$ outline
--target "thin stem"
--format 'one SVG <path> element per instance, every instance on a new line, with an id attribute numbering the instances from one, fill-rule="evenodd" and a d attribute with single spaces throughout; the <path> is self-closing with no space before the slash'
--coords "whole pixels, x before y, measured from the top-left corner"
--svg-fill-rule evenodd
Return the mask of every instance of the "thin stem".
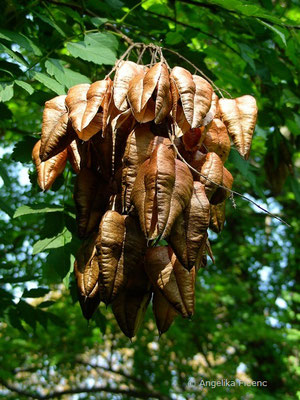
<path id="1" fill-rule="evenodd" d="M 240 193 L 230 189 L 225 186 L 218 184 L 206 176 L 202 174 L 188 163 L 180 153 L 175 143 L 174 142 L 174 137 L 168 132 L 170 140 L 174 148 L 177 155 L 190 169 L 191 170 L 206 180 L 212 183 L 216 186 L 221 188 L 225 190 L 233 195 L 237 195 L 251 203 L 272 217 L 278 220 L 283 223 L 289 227 L 291 227 L 289 224 L 279 217 L 270 212 L 246 196 Z"/>

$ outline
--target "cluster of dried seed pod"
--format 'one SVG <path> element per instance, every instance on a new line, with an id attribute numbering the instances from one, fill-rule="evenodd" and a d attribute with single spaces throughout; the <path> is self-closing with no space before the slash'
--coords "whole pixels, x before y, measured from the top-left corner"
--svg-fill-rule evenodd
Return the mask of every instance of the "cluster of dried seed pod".
<path id="1" fill-rule="evenodd" d="M 208 239 L 208 228 L 220 233 L 225 222 L 225 203 L 233 183 L 233 176 L 224 166 L 230 150 L 230 137 L 242 156 L 248 158 L 257 114 L 256 100 L 248 95 L 234 99 L 219 98 L 208 81 L 178 66 L 170 71 L 164 62 L 157 63 L 150 68 L 127 61 L 120 61 L 113 80 L 109 78 L 89 84 L 80 84 L 71 88 L 66 96 L 59 96 L 45 103 L 41 140 L 33 148 L 33 157 L 38 173 L 38 182 L 42 190 L 48 190 L 69 160 L 77 176 L 74 189 L 78 234 L 82 241 L 74 266 L 80 302 L 84 316 L 89 320 L 101 301 L 112 306 L 112 310 L 122 331 L 130 338 L 136 334 L 151 298 L 159 334 L 167 331 L 176 316 L 191 317 L 194 311 L 195 279 L 198 269 L 206 264 L 206 254 L 212 255 Z"/>

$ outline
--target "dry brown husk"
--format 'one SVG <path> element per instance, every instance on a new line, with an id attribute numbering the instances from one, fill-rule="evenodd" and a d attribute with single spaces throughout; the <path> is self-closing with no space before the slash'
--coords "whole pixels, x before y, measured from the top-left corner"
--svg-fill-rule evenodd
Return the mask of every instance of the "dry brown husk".
<path id="1" fill-rule="evenodd" d="M 96 232 L 83 242 L 83 243 L 78 251 L 74 265 L 74 269 L 77 285 L 79 300 L 83 314 L 86 319 L 90 319 L 100 303 L 100 298 L 98 285 L 99 267 L 96 254 L 95 241 L 97 234 Z"/>
<path id="2" fill-rule="evenodd" d="M 201 168 L 201 174 L 204 176 L 200 176 L 200 182 L 204 184 L 207 197 L 210 200 L 214 193 L 222 182 L 223 176 L 223 165 L 222 161 L 219 156 L 215 153 L 211 152 L 212 153 L 207 153 L 205 157 L 205 161 Z"/>
<path id="3" fill-rule="evenodd" d="M 190 203 L 184 211 L 177 218 L 172 228 L 169 240 L 171 246 L 179 261 L 186 269 L 191 270 L 194 266 L 198 269 L 201 263 L 203 252 L 206 243 L 207 235 L 207 231 L 210 219 L 210 204 L 205 193 L 205 188 L 203 184 L 199 182 L 194 182 L 193 192 Z"/>
<path id="4" fill-rule="evenodd" d="M 68 160 L 70 163 L 73 169 L 76 174 L 79 174 L 81 167 L 81 158 L 78 147 L 78 140 L 75 139 L 69 144 L 67 148 L 68 152 Z"/>
<path id="5" fill-rule="evenodd" d="M 170 145 L 170 140 L 159 136 L 154 136 L 150 128 L 150 124 L 137 124 L 127 138 L 126 146 L 123 157 L 122 180 L 122 193 L 123 205 L 125 211 L 129 210 L 131 205 L 130 201 L 132 189 L 134 185 L 137 174 L 139 168 L 151 155 L 155 146 L 161 143 L 168 145 Z"/>
<path id="6" fill-rule="evenodd" d="M 195 279 L 195 267 L 190 272 L 182 266 L 169 246 L 162 246 L 158 247 L 148 248 L 146 256 L 145 270 L 150 280 L 155 287 L 161 291 L 161 292 L 173 307 L 184 317 L 191 317 L 194 312 L 194 301 Z"/>
<path id="7" fill-rule="evenodd" d="M 133 204 L 137 209 L 142 230 L 149 241 L 158 237 L 164 238 L 169 234 L 173 223 L 177 217 L 187 205 L 192 195 L 193 179 L 188 167 L 181 161 L 175 159 L 173 148 L 164 144 L 159 144 L 154 150 L 150 158 L 143 163 L 139 169 L 131 195 L 131 200 Z"/>
<path id="8" fill-rule="evenodd" d="M 152 300 L 153 307 L 153 311 L 155 318 L 157 327 L 160 335 L 164 334 L 169 329 L 175 318 L 179 314 L 176 310 L 168 301 L 164 296 L 159 289 L 155 288 Z"/>
<path id="9" fill-rule="evenodd" d="M 127 337 L 131 338 L 135 336 L 142 322 L 151 297 L 151 284 L 144 270 L 143 264 L 143 260 L 140 260 L 140 264 L 135 267 L 130 276 L 125 287 L 112 303 L 112 310 L 121 330 Z"/>
<path id="10" fill-rule="evenodd" d="M 209 111 L 208 112 L 204 118 L 203 121 L 203 125 L 205 126 L 209 125 L 211 121 L 215 118 L 217 119 L 220 118 L 219 99 L 215 92 L 213 92 L 212 95 L 212 99 Z"/>
<path id="11" fill-rule="evenodd" d="M 146 242 L 140 228 L 138 221 L 129 215 L 123 216 L 117 212 L 109 209 L 102 218 L 96 242 L 97 253 L 100 267 L 99 280 L 101 299 L 107 304 L 111 303 L 125 286 L 129 276 L 139 267 L 144 256 L 146 247 Z"/>
<path id="12" fill-rule="evenodd" d="M 105 130 L 108 113 L 109 106 L 111 98 L 112 82 L 110 78 L 95 82 L 91 84 L 87 92 L 86 97 L 87 102 L 86 107 L 82 119 L 81 129 L 84 130 L 88 127 L 98 113 L 102 112 L 102 130 Z"/>
<path id="13" fill-rule="evenodd" d="M 43 119 L 41 139 L 40 154 L 41 161 L 46 161 L 62 151 L 75 139 L 76 135 L 69 120 L 68 111 L 65 104 L 66 95 L 60 95 L 46 102 L 43 114 Z"/>
<path id="14" fill-rule="evenodd" d="M 213 119 L 206 132 L 205 137 L 203 143 L 204 148 L 209 152 L 213 152 L 217 154 L 221 159 L 224 164 L 227 159 L 230 151 L 230 140 L 227 131 L 226 127 L 223 122 L 219 119 Z"/>
<path id="15" fill-rule="evenodd" d="M 173 67 L 172 71 L 170 76 L 173 80 L 175 82 L 176 88 L 179 94 L 183 110 L 187 121 L 192 128 L 193 121 L 194 111 L 194 99 L 196 91 L 196 85 L 194 81 L 191 73 L 187 70 L 181 67 Z M 175 113 L 175 117 L 177 116 Z"/>
<path id="16" fill-rule="evenodd" d="M 221 118 L 225 124 L 232 139 L 240 154 L 246 159 L 249 157 L 252 139 L 257 117 L 257 107 L 255 98 L 249 95 L 244 96 L 233 99 L 220 99 L 219 102 Z"/>
<path id="17" fill-rule="evenodd" d="M 191 129 L 183 134 L 182 139 L 182 141 L 184 145 L 186 151 L 195 151 L 201 147 L 202 143 L 205 138 L 206 133 L 204 127 L 200 127 L 202 128 L 197 128 Z"/>
<path id="18" fill-rule="evenodd" d="M 62 173 L 66 165 L 68 154 L 67 149 L 64 149 L 63 151 L 52 157 L 46 161 L 42 162 L 39 155 L 40 151 L 41 141 L 39 140 L 35 145 L 32 151 L 32 158 L 35 164 L 37 172 L 37 182 L 40 188 L 44 191 L 49 190 L 58 176 Z"/>
<path id="19" fill-rule="evenodd" d="M 221 184 L 226 188 L 218 187 L 217 189 L 212 196 L 210 200 L 210 203 L 214 205 L 221 203 L 227 199 L 230 195 L 230 191 L 229 191 L 224 188 L 232 189 L 233 182 L 233 178 L 231 173 L 224 166 L 223 168 L 223 173 L 222 182 Z"/>
<path id="20" fill-rule="evenodd" d="M 225 221 L 225 205 L 226 201 L 223 201 L 223 202 L 216 205 L 211 205 L 210 210 L 210 223 L 209 227 L 216 233 L 220 233 L 223 230 Z"/>
<path id="21" fill-rule="evenodd" d="M 130 61 L 121 61 L 118 66 L 114 79 L 113 84 L 113 97 L 114 103 L 117 109 L 121 111 L 126 111 L 129 107 L 127 100 L 127 96 L 130 82 L 135 76 L 144 71 L 145 67 Z"/>
<path id="22" fill-rule="evenodd" d="M 80 238 L 87 238 L 92 232 L 98 228 L 100 220 L 105 211 L 108 204 L 111 193 L 108 185 L 98 173 L 89 168 L 84 167 L 77 176 L 74 188 L 74 198 L 76 209 L 76 219 L 78 227 L 78 234 Z"/>
<path id="23" fill-rule="evenodd" d="M 203 125 L 203 120 L 209 111 L 211 106 L 212 99 L 213 89 L 211 85 L 208 81 L 201 77 L 196 75 L 192 75 L 195 86 L 195 95 L 194 99 L 193 118 L 191 125 L 192 129 Z"/>

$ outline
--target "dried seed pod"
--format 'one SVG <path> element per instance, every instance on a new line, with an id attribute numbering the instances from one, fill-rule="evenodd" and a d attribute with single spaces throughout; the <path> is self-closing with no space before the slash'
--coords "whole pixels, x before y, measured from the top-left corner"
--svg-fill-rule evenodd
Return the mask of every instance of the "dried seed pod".
<path id="1" fill-rule="evenodd" d="M 193 123 L 194 109 L 194 99 L 196 91 L 196 85 L 194 81 L 191 73 L 187 70 L 181 67 L 177 66 L 173 68 L 170 76 L 174 81 L 181 100 L 183 110 L 186 118 L 191 127 Z"/>
<path id="2" fill-rule="evenodd" d="M 149 241 L 158 237 L 163 238 L 168 236 L 173 223 L 177 217 L 187 205 L 192 195 L 193 179 L 188 167 L 182 161 L 175 160 L 173 148 L 160 143 L 155 149 L 151 155 L 150 159 L 145 161 L 139 169 L 131 195 L 131 200 L 138 212 L 141 226 L 146 237 Z"/>
<path id="3" fill-rule="evenodd" d="M 176 137 L 180 137 L 186 133 L 187 132 L 191 130 L 191 126 L 188 122 L 185 116 L 182 106 L 178 104 L 176 108 L 176 116 L 174 126 L 174 132 Z"/>
<path id="4" fill-rule="evenodd" d="M 204 118 L 202 123 L 205 127 L 206 126 L 215 118 L 217 119 L 220 117 L 219 100 L 218 96 L 213 91 L 212 98 L 212 99 L 209 111 L 208 112 Z"/>
<path id="5" fill-rule="evenodd" d="M 223 201 L 223 202 L 216 205 L 211 205 L 210 212 L 210 224 L 209 226 L 215 233 L 219 233 L 223 230 L 225 221 L 225 205 L 226 201 Z"/>
<path id="6" fill-rule="evenodd" d="M 209 256 L 210 257 L 212 262 L 215 263 L 215 259 L 214 258 L 213 253 L 209 239 L 207 239 L 206 244 L 206 251 Z"/>
<path id="7" fill-rule="evenodd" d="M 79 300 L 84 317 L 89 320 L 97 308 L 100 302 L 100 298 L 98 286 L 99 268 L 98 262 L 96 254 L 95 241 L 97 233 L 93 233 L 91 237 L 85 240 L 78 251 L 74 265 L 74 270 L 77 284 Z"/>
<path id="8" fill-rule="evenodd" d="M 76 174 L 79 174 L 81 168 L 80 166 L 81 162 L 81 158 L 78 147 L 78 142 L 77 140 L 73 140 L 68 146 L 67 148 L 68 152 L 68 160 L 70 163 L 73 169 Z"/>
<path id="9" fill-rule="evenodd" d="M 66 95 L 60 95 L 46 102 L 43 114 L 43 119 L 41 140 L 40 153 L 41 161 L 45 161 L 64 150 L 76 136 L 76 135 L 69 120 L 67 109 L 65 103 Z"/>
<path id="10" fill-rule="evenodd" d="M 210 200 L 210 203 L 214 205 L 221 203 L 224 201 L 230 196 L 230 192 L 225 189 L 219 186 L 212 196 Z M 224 167 L 223 166 L 223 171 L 222 186 L 227 187 L 225 188 L 231 189 L 233 184 L 233 178 L 231 173 Z"/>
<path id="11" fill-rule="evenodd" d="M 214 119 L 209 126 L 204 139 L 203 143 L 203 147 L 209 152 L 213 152 L 217 154 L 221 159 L 224 164 L 227 159 L 230 151 L 230 140 L 227 131 L 226 127 L 222 121 L 218 119 Z"/>
<path id="12" fill-rule="evenodd" d="M 147 248 L 146 257 L 145 270 L 150 280 L 155 287 L 161 291 L 161 292 L 173 307 L 184 317 L 191 317 L 194 312 L 195 268 L 189 271 L 182 266 L 169 246 L 165 246 L 163 247 L 157 247 Z"/>
<path id="13" fill-rule="evenodd" d="M 131 338 L 135 336 L 142 323 L 145 313 L 151 297 L 151 284 L 144 270 L 142 260 L 132 272 L 127 282 L 126 286 L 113 302 L 112 305 L 112 310 L 121 330 L 127 337 Z"/>
<path id="14" fill-rule="evenodd" d="M 203 176 L 200 176 L 200 182 L 204 184 L 207 197 L 210 200 L 212 196 L 217 189 L 217 185 L 222 184 L 223 174 L 223 165 L 222 161 L 218 155 L 212 152 L 213 153 L 207 153 L 205 157 L 205 161 L 200 171 Z"/>
<path id="15" fill-rule="evenodd" d="M 146 248 L 146 243 L 137 220 L 130 216 L 121 216 L 117 211 L 108 210 L 104 215 L 101 221 L 98 235 L 96 241 L 96 245 L 100 269 L 99 279 L 99 283 L 101 295 L 101 299 L 107 304 L 111 303 L 116 297 L 120 291 L 126 284 L 128 278 L 140 265 L 143 259 Z"/>
<path id="16" fill-rule="evenodd" d="M 197 75 L 193 75 L 192 77 L 195 84 L 195 95 L 194 100 L 193 119 L 191 123 L 191 128 L 197 128 L 203 124 L 203 120 L 209 111 L 211 106 L 212 99 L 213 89 L 211 85 L 208 81 Z"/>
<path id="17" fill-rule="evenodd" d="M 108 204 L 111 193 L 108 185 L 99 174 L 88 168 L 84 167 L 77 176 L 74 188 L 74 198 L 76 209 L 76 219 L 78 227 L 78 234 L 80 238 L 87 238 L 92 232 L 98 228 L 100 220 L 105 211 Z"/>
<path id="18" fill-rule="evenodd" d="M 138 74 L 144 71 L 144 67 L 133 62 L 129 61 L 120 61 L 114 78 L 113 87 L 113 97 L 114 103 L 117 109 L 121 111 L 124 111 L 128 109 L 128 104 L 126 99 L 129 87 L 130 81 Z"/>
<path id="19" fill-rule="evenodd" d="M 139 125 L 138 123 L 128 136 L 123 158 L 122 181 L 122 198 L 124 210 L 128 211 L 131 205 L 130 202 L 130 198 L 138 170 L 141 164 L 151 156 L 153 150 L 158 144 L 163 143 L 167 145 L 171 144 L 170 140 L 159 136 L 154 136 L 150 128 L 150 124 L 145 124 Z"/>
<path id="20" fill-rule="evenodd" d="M 166 332 L 170 327 L 178 313 L 174 307 L 169 303 L 159 289 L 155 288 L 152 300 L 153 307 L 153 311 L 155 318 L 157 327 L 160 335 Z"/>
<path id="21" fill-rule="evenodd" d="M 35 164 L 37 172 L 37 181 L 40 188 L 44 191 L 50 189 L 56 179 L 63 171 L 66 165 L 68 154 L 67 149 L 65 149 L 61 152 L 44 162 L 41 161 L 39 156 L 40 152 L 41 141 L 39 140 L 35 145 L 32 151 L 32 158 Z"/>
<path id="22" fill-rule="evenodd" d="M 202 143 L 205 138 L 205 129 L 206 128 L 202 127 L 200 128 L 190 129 L 189 131 L 185 132 L 183 136 L 182 137 L 182 141 L 184 145 L 186 151 L 195 151 L 201 147 Z"/>
<path id="23" fill-rule="evenodd" d="M 194 182 L 194 188 L 190 203 L 184 211 L 177 218 L 172 228 L 170 236 L 168 240 L 171 245 L 173 250 L 181 264 L 190 271 L 195 265 L 197 270 L 200 267 L 201 261 L 207 238 L 207 231 L 210 219 L 210 204 L 205 193 L 205 188 L 203 184 L 199 182 Z"/>
<path id="24" fill-rule="evenodd" d="M 84 112 L 82 120 L 82 130 L 88 127 L 97 114 L 101 111 L 102 115 L 102 130 L 105 130 L 108 114 L 108 110 L 111 97 L 112 85 L 113 84 L 110 78 L 108 78 L 103 80 L 94 82 L 95 83 L 91 84 L 87 92 L 86 97 L 87 102 L 85 111 Z"/>
<path id="25" fill-rule="evenodd" d="M 251 143 L 257 117 L 257 107 L 255 98 L 249 95 L 246 95 L 235 99 L 220 99 L 219 102 L 221 118 L 225 124 L 232 139 L 240 154 L 246 159 L 248 159 L 250 151 Z"/>
<path id="26" fill-rule="evenodd" d="M 161 123 L 164 118 L 168 115 L 171 110 L 172 106 L 172 100 L 170 88 L 170 82 L 168 70 L 167 66 L 163 62 L 159 62 L 152 67 L 147 72 L 143 80 L 143 87 L 142 106 L 143 109 L 147 103 L 152 97 L 155 103 L 155 123 L 157 124 Z"/>

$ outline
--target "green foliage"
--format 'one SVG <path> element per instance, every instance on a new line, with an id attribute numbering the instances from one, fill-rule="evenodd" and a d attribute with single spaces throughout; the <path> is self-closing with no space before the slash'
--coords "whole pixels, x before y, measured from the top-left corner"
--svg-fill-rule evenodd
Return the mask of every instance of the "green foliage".
<path id="1" fill-rule="evenodd" d="M 7 399 L 50 398 L 76 399 L 78 389 L 82 399 L 131 399 L 135 398 L 180 399 L 297 399 L 299 376 L 299 251 L 300 214 L 299 153 L 300 124 L 299 105 L 300 10 L 296 1 L 277 1 L 209 0 L 201 2 L 187 0 L 101 1 L 70 2 L 63 0 L 44 2 L 13 0 L 3 4 L 0 19 L 0 77 L 0 155 L 0 297 L 0 397 Z M 49 192 L 42 193 L 38 188 L 31 160 L 31 150 L 41 131 L 42 109 L 45 102 L 56 95 L 65 94 L 72 85 L 102 80 L 129 45 L 128 37 L 134 42 L 154 43 L 169 48 L 163 51 L 171 68 L 176 65 L 190 68 L 180 56 L 189 59 L 220 87 L 235 97 L 250 93 L 257 98 L 259 115 L 250 158 L 245 162 L 233 148 L 227 164 L 235 178 L 233 189 L 268 207 L 291 225 L 291 229 L 270 218 L 236 195 L 236 209 L 228 201 L 225 229 L 218 237 L 210 231 L 210 238 L 216 262 L 199 271 L 197 281 L 196 312 L 191 321 L 177 318 L 168 332 L 160 338 L 155 329 L 152 312 L 148 310 L 143 328 L 131 343 L 122 335 L 110 311 L 102 305 L 88 325 L 81 315 L 72 269 L 80 242 L 77 236 L 72 195 L 74 177 L 68 168 Z M 237 379 L 268 380 L 268 387 L 245 386 L 201 388 L 200 380 Z M 136 61 L 137 53 L 133 51 L 130 59 Z M 144 55 L 145 65 L 151 61 Z"/>

